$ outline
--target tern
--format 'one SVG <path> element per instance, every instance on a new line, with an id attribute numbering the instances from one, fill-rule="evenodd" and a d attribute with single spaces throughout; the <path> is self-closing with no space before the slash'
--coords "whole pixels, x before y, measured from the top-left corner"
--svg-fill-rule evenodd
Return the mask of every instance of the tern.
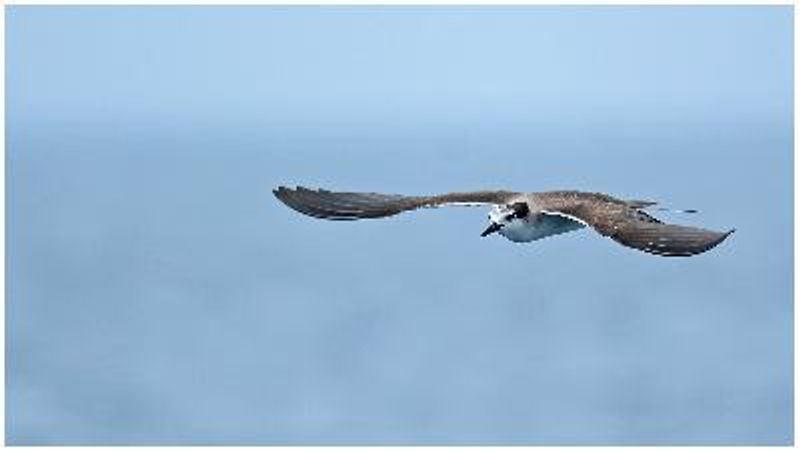
<path id="1" fill-rule="evenodd" d="M 412 196 L 363 192 L 336 192 L 320 189 L 314 190 L 299 186 L 292 188 L 281 186 L 273 191 L 274 195 L 287 206 L 305 215 L 328 220 L 352 220 L 382 218 L 421 208 L 433 208 L 447 206 L 490 206 L 488 227 L 480 234 L 483 238 L 495 232 L 513 242 L 529 242 L 589 227 L 601 235 L 612 239 L 622 245 L 659 256 L 693 256 L 714 248 L 736 230 L 721 232 L 694 227 L 664 223 L 644 210 L 658 204 L 651 201 L 623 200 L 605 194 L 568 190 L 527 193 L 506 191 L 487 191 L 459 192 L 428 196 Z"/>

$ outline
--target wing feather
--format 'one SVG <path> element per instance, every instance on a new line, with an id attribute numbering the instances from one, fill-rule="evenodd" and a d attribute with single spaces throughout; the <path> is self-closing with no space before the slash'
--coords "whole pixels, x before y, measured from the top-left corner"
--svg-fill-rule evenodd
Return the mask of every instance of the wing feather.
<path id="1" fill-rule="evenodd" d="M 473 205 L 506 203 L 518 194 L 513 192 L 497 191 L 489 191 L 454 193 L 432 196 L 411 196 L 365 192 L 334 192 L 321 189 L 313 190 L 300 186 L 293 189 L 281 186 L 273 191 L 274 195 L 290 208 L 309 216 L 331 220 L 352 220 L 388 217 L 399 213 L 424 207 L 439 207 L 447 205 Z"/>
<path id="2" fill-rule="evenodd" d="M 538 200 L 544 210 L 549 214 L 563 215 L 586 223 L 602 235 L 610 238 L 623 245 L 649 253 L 664 256 L 691 256 L 705 252 L 715 247 L 736 230 L 721 232 L 689 226 L 666 224 L 646 213 L 635 208 L 628 204 L 609 197 L 599 197 L 595 194 L 570 193 L 570 197 L 544 194 Z"/>

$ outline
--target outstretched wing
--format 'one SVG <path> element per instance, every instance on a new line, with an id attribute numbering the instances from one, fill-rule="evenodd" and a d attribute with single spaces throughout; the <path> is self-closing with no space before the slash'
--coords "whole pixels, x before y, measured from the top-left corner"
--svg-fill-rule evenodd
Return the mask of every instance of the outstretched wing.
<path id="1" fill-rule="evenodd" d="M 449 205 L 466 205 L 505 204 L 519 194 L 518 193 L 502 191 L 487 191 L 455 193 L 433 196 L 410 196 L 391 194 L 348 192 L 333 192 L 321 189 L 313 190 L 299 186 L 294 189 L 282 187 L 273 190 L 274 195 L 290 208 L 309 216 L 331 220 L 351 220 L 388 217 L 406 211 L 426 207 L 437 207 Z"/>
<path id="2" fill-rule="evenodd" d="M 571 193 L 567 195 L 544 197 L 540 200 L 543 213 L 553 215 L 565 216 L 590 226 L 603 236 L 609 237 L 623 245 L 656 255 L 667 256 L 691 256 L 710 250 L 720 243 L 734 231 L 721 232 L 681 225 L 666 224 L 648 214 L 633 207 L 629 204 L 604 195 L 588 193 Z"/>

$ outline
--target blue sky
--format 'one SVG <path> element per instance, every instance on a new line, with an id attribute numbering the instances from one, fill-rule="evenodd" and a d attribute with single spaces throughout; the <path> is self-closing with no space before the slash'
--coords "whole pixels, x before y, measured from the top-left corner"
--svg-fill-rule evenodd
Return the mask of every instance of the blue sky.
<path id="1" fill-rule="evenodd" d="M 784 444 L 792 443 L 792 246 L 792 8 L 781 7 L 12 7 L 6 8 L 7 214 L 6 441 L 13 444 Z M 664 214 L 664 220 L 738 232 L 716 250 L 690 259 L 663 259 L 623 248 L 586 230 L 526 245 L 479 237 L 486 218 L 482 209 L 427 210 L 380 221 L 345 223 L 316 221 L 287 210 L 270 192 L 279 184 L 415 194 L 491 188 L 532 191 L 566 188 L 601 191 L 626 198 L 655 199 L 670 207 L 700 209 L 700 215 Z"/>

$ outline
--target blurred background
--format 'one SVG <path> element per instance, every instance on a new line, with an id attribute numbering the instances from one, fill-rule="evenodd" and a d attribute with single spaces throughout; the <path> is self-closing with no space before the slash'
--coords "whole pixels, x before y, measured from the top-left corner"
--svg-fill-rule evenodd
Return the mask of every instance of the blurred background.
<path id="1" fill-rule="evenodd" d="M 6 440 L 9 445 L 90 444 L 293 445 L 333 444 L 432 445 L 792 444 L 793 212 L 792 7 L 6 7 L 6 288 Z M 627 249 L 586 230 L 529 244 L 514 244 L 499 237 L 479 238 L 487 217 L 484 209 L 425 210 L 379 221 L 325 222 L 301 216 L 277 202 L 270 191 L 280 184 L 410 194 L 497 188 L 524 191 L 578 189 L 659 201 L 666 207 L 699 209 L 701 214 L 658 214 L 667 221 L 737 232 L 719 247 L 695 258 L 662 258 Z"/>

